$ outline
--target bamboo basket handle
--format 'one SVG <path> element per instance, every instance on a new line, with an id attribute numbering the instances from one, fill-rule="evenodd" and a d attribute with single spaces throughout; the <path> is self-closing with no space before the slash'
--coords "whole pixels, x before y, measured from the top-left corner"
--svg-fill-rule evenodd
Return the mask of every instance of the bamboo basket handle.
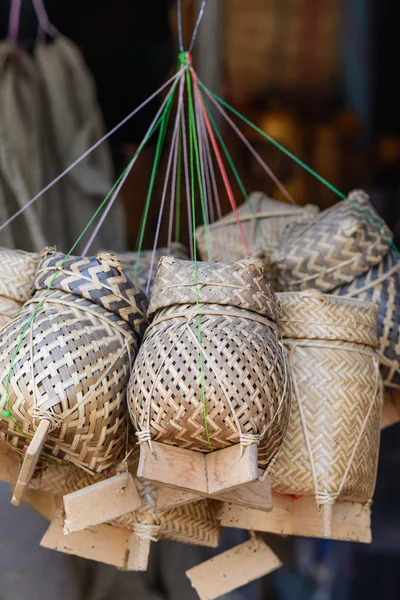
<path id="1" fill-rule="evenodd" d="M 28 485 L 34 473 L 38 461 L 47 435 L 51 427 L 51 422 L 47 419 L 41 419 L 34 436 L 26 452 L 14 491 L 11 503 L 16 506 L 19 506 Z"/>

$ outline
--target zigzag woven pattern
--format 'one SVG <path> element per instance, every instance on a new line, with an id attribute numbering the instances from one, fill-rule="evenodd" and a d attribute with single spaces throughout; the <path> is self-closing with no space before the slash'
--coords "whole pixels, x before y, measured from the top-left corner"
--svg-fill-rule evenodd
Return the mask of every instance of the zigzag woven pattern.
<path id="1" fill-rule="evenodd" d="M 385 386 L 389 388 L 400 388 L 400 261 L 396 253 L 392 251 L 384 257 L 380 263 L 348 285 L 338 288 L 334 293 L 348 297 L 358 298 L 362 300 L 369 300 L 379 305 L 377 332 L 381 357 L 381 373 Z"/>
<path id="2" fill-rule="evenodd" d="M 279 305 L 264 276 L 261 262 L 250 259 L 233 263 L 199 263 L 198 273 L 200 306 L 196 307 L 194 285 L 194 263 L 165 259 L 161 261 L 151 301 L 150 312 L 154 313 L 154 321 L 147 331 L 136 361 L 128 389 L 128 406 L 136 431 L 150 433 L 151 439 L 206 453 L 210 448 L 206 437 L 203 410 L 203 376 L 208 429 L 213 448 L 220 449 L 236 443 L 259 443 L 259 466 L 267 466 L 281 445 L 288 421 L 290 388 L 284 349 L 277 339 L 278 329 L 272 318 L 278 315 Z M 198 317 L 200 321 L 201 345 L 198 336 Z"/>
<path id="3" fill-rule="evenodd" d="M 352 281 L 378 263 L 389 251 L 393 235 L 384 222 L 376 212 L 365 193 L 361 191 L 355 191 L 350 194 L 349 198 L 340 202 L 308 223 L 290 225 L 285 230 L 280 250 L 273 258 L 281 288 L 285 291 L 293 291 L 314 288 L 327 292 Z"/>
<path id="4" fill-rule="evenodd" d="M 288 350 L 293 382 L 292 406 L 287 434 L 274 466 L 273 488 L 281 493 L 299 495 L 315 495 L 318 504 L 333 503 L 338 497 L 360 502 L 371 501 L 375 485 L 379 447 L 382 394 L 377 368 L 376 341 L 375 329 L 371 329 L 371 320 L 377 320 L 377 307 L 371 303 L 347 302 L 345 298 L 325 296 L 325 301 L 321 300 L 321 293 L 311 294 L 288 293 L 279 295 L 282 306 L 281 332 Z M 310 336 L 304 335 L 309 325 Z M 297 336 L 295 322 L 299 323 Z"/>
<path id="5" fill-rule="evenodd" d="M 40 255 L 23 251 L 0 248 L 0 328 L 13 319 L 18 313 L 22 307 L 23 303 L 27 301 L 31 296 L 30 286 L 37 269 L 40 259 Z"/>
<path id="6" fill-rule="evenodd" d="M 247 201 L 238 207 L 238 213 L 251 253 L 256 256 L 263 254 L 270 255 L 279 248 L 284 229 L 289 223 L 306 222 L 312 219 L 319 211 L 318 206 L 310 205 L 301 207 L 274 200 L 259 192 L 255 192 L 250 195 Z M 246 250 L 243 244 L 235 216 L 232 212 L 207 227 L 212 260 L 217 261 L 238 260 L 246 257 Z M 196 237 L 201 260 L 208 260 L 206 228 L 202 226 L 196 229 Z"/>
<path id="7" fill-rule="evenodd" d="M 114 257 L 102 255 L 101 260 L 77 257 L 69 259 L 55 279 L 55 286 L 48 295 L 45 288 L 54 276 L 54 268 L 61 263 L 61 256 L 44 257 L 33 285 L 36 291 L 32 300 L 25 304 L 17 320 L 3 330 L 0 346 L 0 397 L 5 399 L 8 370 L 22 333 L 35 310 L 40 307 L 21 344 L 13 366 L 9 387 L 9 407 L 12 419 L 1 419 L 0 427 L 7 442 L 20 450 L 27 446 L 35 431 L 35 420 L 44 418 L 50 421 L 52 429 L 45 446 L 52 455 L 97 472 L 110 468 L 118 458 L 125 446 L 126 432 L 126 389 L 132 363 L 135 358 L 141 333 L 145 326 L 145 296 L 117 268 Z"/>
<path id="8" fill-rule="evenodd" d="M 153 250 L 145 250 L 140 253 L 138 266 L 138 252 L 124 252 L 117 255 L 122 264 L 125 274 L 141 288 L 146 289 L 149 277 L 150 268 L 151 268 L 150 281 L 150 285 L 149 290 L 152 290 L 157 271 L 158 263 L 163 256 L 171 255 L 177 258 L 185 260 L 189 258 L 187 250 L 184 246 L 178 243 L 172 243 L 170 253 L 167 248 L 158 248 L 154 254 L 153 266 L 152 261 Z"/>

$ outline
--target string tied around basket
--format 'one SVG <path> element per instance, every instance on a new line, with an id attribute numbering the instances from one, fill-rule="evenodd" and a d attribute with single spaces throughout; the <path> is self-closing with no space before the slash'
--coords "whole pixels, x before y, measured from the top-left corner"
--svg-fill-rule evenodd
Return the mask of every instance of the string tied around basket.
<path id="1" fill-rule="evenodd" d="M 133 527 L 134 532 L 136 536 L 139 540 L 149 540 L 156 543 L 159 539 L 159 535 L 161 527 L 160 525 L 148 524 L 136 523 Z"/>
<path id="2" fill-rule="evenodd" d="M 193 62 L 192 56 L 190 52 L 186 51 L 185 51 L 178 53 L 178 62 L 185 67 L 191 67 Z"/>

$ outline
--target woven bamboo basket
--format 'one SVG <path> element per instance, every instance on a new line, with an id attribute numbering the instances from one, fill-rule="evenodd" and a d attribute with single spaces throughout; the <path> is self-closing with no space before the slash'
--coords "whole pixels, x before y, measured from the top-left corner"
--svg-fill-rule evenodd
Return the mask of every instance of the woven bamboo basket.
<path id="1" fill-rule="evenodd" d="M 182 244 L 173 242 L 169 253 L 168 248 L 158 248 L 155 252 L 153 257 L 153 250 L 145 250 L 140 253 L 138 262 L 138 252 L 124 252 L 117 255 L 122 264 L 125 274 L 141 288 L 146 289 L 149 281 L 149 289 L 151 292 L 157 271 L 158 260 L 163 256 L 170 255 L 184 260 L 189 258 L 187 250 Z M 148 276 L 151 271 L 150 278 Z"/>
<path id="2" fill-rule="evenodd" d="M 392 234 L 384 222 L 378 215 L 364 192 L 354 190 L 347 198 L 327 210 L 322 212 L 312 220 L 304 224 L 295 224 L 288 226 L 285 230 L 280 249 L 273 258 L 282 291 L 296 291 L 314 288 L 325 292 L 329 292 L 342 285 L 350 283 L 357 277 L 366 273 L 369 269 L 378 264 L 390 250 Z"/>
<path id="3" fill-rule="evenodd" d="M 285 227 L 290 223 L 305 222 L 313 219 L 319 211 L 318 206 L 308 205 L 302 207 L 274 200 L 259 192 L 255 192 L 250 195 L 247 201 L 238 208 L 238 213 L 250 250 L 254 256 L 264 256 L 267 262 L 266 267 L 270 269 L 268 259 L 279 247 Z M 196 229 L 196 236 L 199 252 L 203 261 L 209 260 L 208 249 L 209 244 L 212 260 L 219 261 L 238 260 L 246 257 L 246 252 L 234 213 L 232 212 L 207 227 L 202 226 Z"/>
<path id="4" fill-rule="evenodd" d="M 397 253 L 392 250 L 382 259 L 380 263 L 372 268 L 366 273 L 358 277 L 351 283 L 336 289 L 333 293 L 344 296 L 372 301 L 379 306 L 377 334 L 380 357 L 381 373 L 386 389 L 400 388 L 400 260 Z"/>
<path id="5" fill-rule="evenodd" d="M 210 452 L 210 443 L 215 451 L 236 444 L 246 445 L 258 444 L 258 457 L 260 468 L 268 466 L 282 443 L 288 422 L 290 389 L 285 352 L 278 339 L 277 321 L 279 313 L 279 305 L 265 275 L 262 262 L 254 258 L 228 263 L 198 263 L 196 273 L 198 286 L 195 285 L 195 263 L 167 257 L 161 259 L 149 307 L 149 315 L 153 320 L 146 333 L 134 367 L 128 389 L 128 408 L 140 443 L 156 441 L 200 452 Z M 207 421 L 209 441 L 205 432 L 204 413 Z"/>
<path id="6" fill-rule="evenodd" d="M 11 250 L 4 248 L 0 248 L 0 329 L 13 319 L 21 309 L 23 305 L 31 296 L 31 291 L 30 287 L 38 266 L 40 258 L 40 255 L 17 250 Z"/>
<path id="7" fill-rule="evenodd" d="M 324 531 L 327 538 L 331 536 L 331 508 L 337 499 L 366 503 L 370 502 L 374 491 L 378 459 L 382 405 L 382 389 L 378 366 L 376 329 L 377 307 L 373 303 L 333 296 L 327 296 L 317 291 L 278 294 L 282 309 L 280 324 L 283 341 L 289 352 L 289 362 L 292 375 L 292 405 L 287 435 L 274 466 L 272 485 L 277 492 L 299 496 L 314 496 L 317 504 L 324 507 Z"/>
<path id="8" fill-rule="evenodd" d="M 26 303 L 16 319 L 3 329 L 0 347 L 0 369 L 3 374 L 0 383 L 0 397 L 5 400 L 8 374 L 15 353 L 17 352 L 11 372 L 8 403 L 9 417 L 0 421 L 2 437 L 25 457 L 19 480 L 20 488 L 24 488 L 27 482 L 22 480 L 23 470 L 29 481 L 39 456 L 47 461 L 48 457 L 70 461 L 93 472 L 100 472 L 112 467 L 125 445 L 126 431 L 126 387 L 140 340 L 146 326 L 147 299 L 139 289 L 127 279 L 114 255 L 103 253 L 96 258 L 68 257 L 50 250 L 43 257 L 32 285 L 34 297 Z M 46 455 L 40 451 L 45 441 Z M 36 462 L 33 466 L 32 447 Z M 27 334 L 21 341 L 23 331 Z"/>

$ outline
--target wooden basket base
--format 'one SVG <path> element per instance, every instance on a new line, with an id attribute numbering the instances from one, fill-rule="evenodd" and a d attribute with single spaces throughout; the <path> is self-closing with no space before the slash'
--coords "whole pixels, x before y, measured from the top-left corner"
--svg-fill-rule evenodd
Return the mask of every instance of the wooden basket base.
<path id="1" fill-rule="evenodd" d="M 258 479 L 257 448 L 256 443 L 244 448 L 243 456 L 239 445 L 231 446 L 225 449 L 205 454 L 168 445 L 157 442 L 152 442 L 153 453 L 148 444 L 142 444 L 140 448 L 140 457 L 137 475 L 144 478 L 185 491 L 208 495 L 220 494 L 257 480 Z"/>
<path id="2" fill-rule="evenodd" d="M 247 509 L 224 502 L 220 516 L 222 526 L 232 527 L 278 534 L 320 538 L 327 537 L 324 533 L 324 515 L 318 508 L 313 497 L 304 497 L 297 499 L 273 493 L 273 510 L 270 514 L 252 509 Z M 372 542 L 370 523 L 370 506 L 352 502 L 338 501 L 332 507 L 332 532 L 329 538 L 335 540 L 350 541 L 364 543 Z"/>

